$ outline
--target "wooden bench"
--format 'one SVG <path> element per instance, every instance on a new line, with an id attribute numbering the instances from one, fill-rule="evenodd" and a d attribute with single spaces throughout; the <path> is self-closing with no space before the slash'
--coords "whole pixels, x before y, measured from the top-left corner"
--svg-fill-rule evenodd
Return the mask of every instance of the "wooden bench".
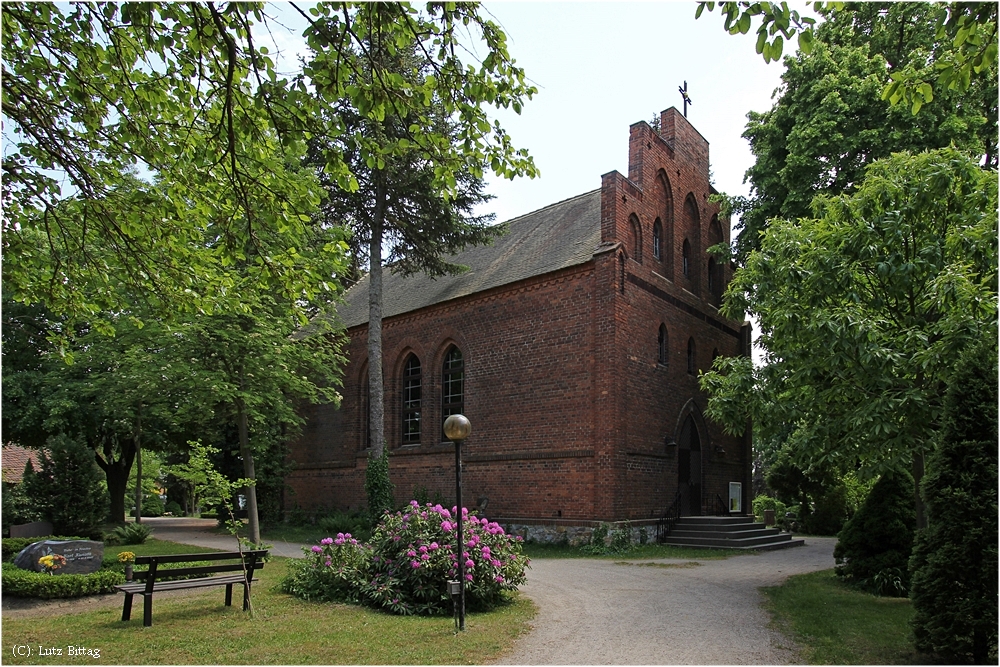
<path id="1" fill-rule="evenodd" d="M 263 559 L 268 555 L 266 550 L 241 552 L 221 552 L 135 557 L 135 565 L 148 565 L 148 570 L 134 573 L 134 582 L 114 586 L 118 590 L 125 593 L 122 621 L 130 620 L 134 594 L 142 595 L 144 600 L 143 626 L 149 627 L 152 623 L 152 596 L 157 592 L 216 586 L 226 586 L 225 606 L 231 606 L 233 585 L 242 585 L 244 590 L 243 611 L 249 610 L 250 592 L 255 570 L 263 569 Z M 205 561 L 228 561 L 236 562 L 175 568 L 159 569 L 159 565 Z M 162 578 L 192 575 L 200 578 L 163 581 Z M 218 576 L 204 576 L 234 571 L 238 574 Z"/>

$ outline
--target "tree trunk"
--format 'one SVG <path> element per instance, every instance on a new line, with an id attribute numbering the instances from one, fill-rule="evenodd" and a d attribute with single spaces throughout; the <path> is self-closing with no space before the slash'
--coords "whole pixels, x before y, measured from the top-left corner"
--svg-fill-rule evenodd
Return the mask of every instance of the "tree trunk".
<path id="1" fill-rule="evenodd" d="M 125 524 L 126 514 L 125 499 L 127 491 L 127 483 L 135 453 L 134 444 L 128 443 L 118 460 L 114 460 L 112 447 L 106 447 L 103 458 L 99 452 L 95 452 L 95 459 L 98 465 L 105 473 L 109 495 L 110 505 L 109 518 L 111 522 L 121 525 Z"/>
<path id="2" fill-rule="evenodd" d="M 385 445 L 384 422 L 384 388 L 382 358 L 382 265 L 381 250 L 386 196 L 382 172 L 376 172 L 376 202 L 371 226 L 369 274 L 368 370 L 369 374 L 370 438 L 371 458 L 381 457 Z"/>
<path id="3" fill-rule="evenodd" d="M 254 462 L 248 439 L 248 419 L 246 405 L 241 399 L 237 399 L 238 417 L 238 429 L 241 455 L 243 459 L 244 475 L 248 480 L 255 480 Z M 249 523 L 250 540 L 256 545 L 261 545 L 260 528 L 257 510 L 256 487 L 252 484 L 246 488 L 247 512 Z"/>
<path id="4" fill-rule="evenodd" d="M 142 472 L 141 449 L 141 405 L 137 414 L 136 427 L 134 433 L 135 458 L 137 474 L 135 497 L 135 504 L 136 508 L 135 523 L 141 523 L 143 494 L 142 491 Z"/>

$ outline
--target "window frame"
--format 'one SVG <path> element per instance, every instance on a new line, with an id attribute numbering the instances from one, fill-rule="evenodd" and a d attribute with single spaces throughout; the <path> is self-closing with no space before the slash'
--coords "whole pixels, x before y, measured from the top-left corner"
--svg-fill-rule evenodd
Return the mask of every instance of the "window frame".
<path id="1" fill-rule="evenodd" d="M 420 444 L 422 432 L 421 424 L 422 392 L 422 365 L 416 354 L 410 353 L 407 357 L 403 366 L 401 388 L 401 419 L 400 432 L 402 445 L 415 445 Z M 417 425 L 415 429 L 411 428 L 413 424 Z"/>
<path id="2" fill-rule="evenodd" d="M 465 378 L 465 357 L 458 345 L 451 344 L 445 354 L 442 362 L 441 391 L 441 419 L 442 429 L 441 434 L 442 442 L 448 442 L 443 430 L 443 425 L 446 418 L 454 414 L 464 414 Z M 459 386 L 458 392 L 454 394 L 454 385 L 456 381 L 452 376 L 459 375 L 457 382 Z M 454 364 L 453 354 L 458 354 L 457 365 L 448 366 Z M 458 400 L 453 399 L 457 394 Z M 452 393 L 448 393 L 451 389 Z"/>

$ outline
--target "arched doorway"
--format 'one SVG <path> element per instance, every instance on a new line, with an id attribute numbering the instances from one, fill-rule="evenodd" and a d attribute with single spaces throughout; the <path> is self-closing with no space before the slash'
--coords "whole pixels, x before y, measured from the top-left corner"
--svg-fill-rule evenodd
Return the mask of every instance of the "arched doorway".
<path id="1" fill-rule="evenodd" d="M 700 436 L 692 415 L 688 414 L 683 423 L 678 440 L 678 490 L 681 495 L 680 512 L 682 516 L 701 515 L 701 497 L 702 461 Z"/>

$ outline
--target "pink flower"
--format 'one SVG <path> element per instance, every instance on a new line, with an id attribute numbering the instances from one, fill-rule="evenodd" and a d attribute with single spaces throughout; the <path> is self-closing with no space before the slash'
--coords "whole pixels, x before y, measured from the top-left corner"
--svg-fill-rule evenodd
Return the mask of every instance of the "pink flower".
<path id="1" fill-rule="evenodd" d="M 412 500 L 411 499 L 410 504 L 412 507 L 419 507 L 419 505 L 418 501 L 414 500 Z"/>
<path id="2" fill-rule="evenodd" d="M 473 568 L 475 565 L 474 561 L 471 560 L 471 559 L 466 561 L 465 566 L 468 568 Z"/>
<path id="3" fill-rule="evenodd" d="M 424 553 L 419 557 L 424 561 L 429 560 L 430 556 L 428 555 L 430 554 Z"/>
<path id="4" fill-rule="evenodd" d="M 481 551 L 482 556 L 487 559 L 490 558 L 491 554 L 491 550 L 489 546 L 484 546 Z"/>
<path id="5" fill-rule="evenodd" d="M 471 574 L 466 574 L 466 580 L 471 581 L 473 581 L 473 575 Z"/>
<path id="6" fill-rule="evenodd" d="M 325 537 L 327 538 L 322 539 L 320 543 L 322 545 L 329 545 L 333 543 L 333 539 L 329 537 Z"/>
<path id="7" fill-rule="evenodd" d="M 445 532 L 451 532 L 452 529 L 452 525 L 450 521 L 443 521 L 441 525 L 442 530 Z"/>
<path id="8" fill-rule="evenodd" d="M 315 545 L 311 547 L 311 548 L 314 553 L 321 553 L 323 550 L 321 546 Z"/>
<path id="9" fill-rule="evenodd" d="M 435 550 L 439 548 L 439 546 L 436 542 L 432 542 L 429 546 L 430 550 Z"/>
<path id="10" fill-rule="evenodd" d="M 502 583 L 504 580 L 504 579 L 501 575 L 497 575 L 494 577 L 494 581 L 498 583 Z"/>
<path id="11" fill-rule="evenodd" d="M 424 554 L 426 554 L 428 551 L 428 547 L 425 545 L 423 545 L 419 547 L 419 551 Z"/>
<path id="12" fill-rule="evenodd" d="M 411 561 L 411 566 L 415 569 L 419 568 L 421 564 L 420 563 L 419 561 Z"/>

